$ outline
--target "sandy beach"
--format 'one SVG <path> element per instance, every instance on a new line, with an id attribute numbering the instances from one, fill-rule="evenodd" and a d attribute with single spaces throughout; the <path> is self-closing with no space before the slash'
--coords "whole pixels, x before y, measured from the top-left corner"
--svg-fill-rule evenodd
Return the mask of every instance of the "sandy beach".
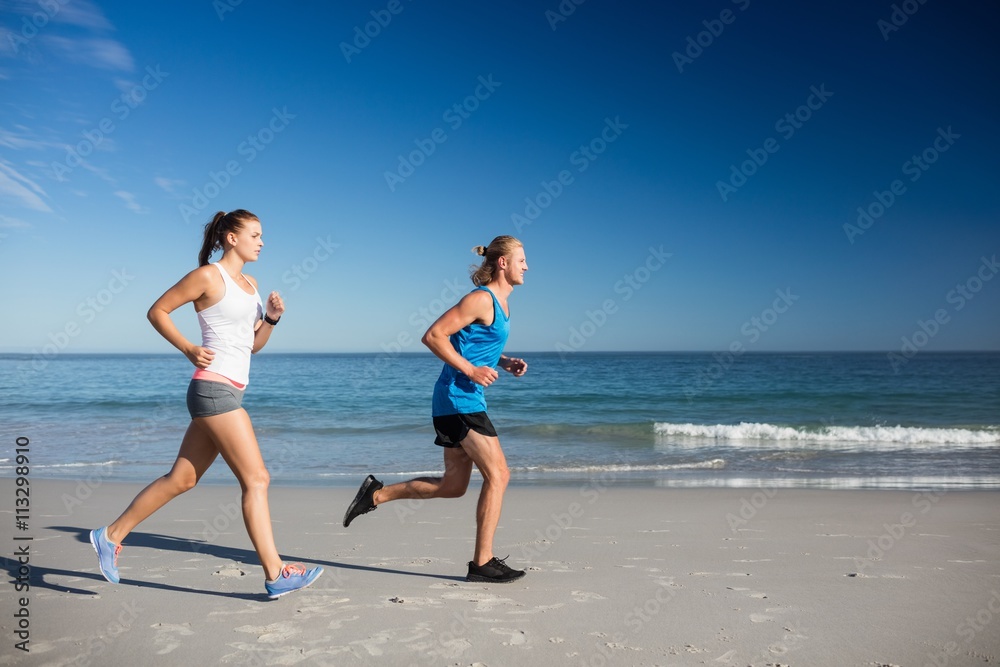
<path id="1" fill-rule="evenodd" d="M 181 497 L 144 523 L 127 539 L 120 560 L 122 584 L 112 585 L 100 576 L 87 532 L 114 519 L 140 486 L 31 479 L 31 510 L 27 530 L 15 530 L 15 481 L 0 480 L 7 508 L 2 533 L 9 576 L 2 599 L 2 664 L 63 665 L 129 664 L 392 665 L 979 665 L 1000 662 L 1000 492 L 963 492 L 662 489 L 609 486 L 599 482 L 510 488 L 496 542 L 496 553 L 529 570 L 527 578 L 509 585 L 468 584 L 463 580 L 473 541 L 476 486 L 463 499 L 387 504 L 345 529 L 339 523 L 354 488 L 272 487 L 270 496 L 277 544 L 286 559 L 324 565 L 327 573 L 311 588 L 272 602 L 264 598 L 261 571 L 241 521 L 238 487 L 203 485 Z M 25 568 L 30 568 L 30 589 L 23 586 Z"/>

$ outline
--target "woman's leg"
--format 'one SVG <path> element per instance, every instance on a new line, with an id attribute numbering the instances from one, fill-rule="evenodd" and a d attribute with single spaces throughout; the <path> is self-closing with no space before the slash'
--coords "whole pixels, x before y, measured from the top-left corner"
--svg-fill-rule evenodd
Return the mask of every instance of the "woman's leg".
<path id="1" fill-rule="evenodd" d="M 203 428 L 197 420 L 192 420 L 183 439 L 178 455 L 169 473 L 151 483 L 139 493 L 118 519 L 107 527 L 107 538 L 117 545 L 140 523 L 176 496 L 194 487 L 216 458 L 218 451 L 208 431 Z"/>
<path id="2" fill-rule="evenodd" d="M 233 472 L 241 486 L 242 494 L 242 509 L 245 526 L 263 567 L 266 579 L 273 580 L 281 575 L 282 562 L 275 546 L 269 510 L 268 495 L 269 478 L 249 416 L 243 408 L 221 414 L 196 419 L 211 436 L 216 448 Z"/>

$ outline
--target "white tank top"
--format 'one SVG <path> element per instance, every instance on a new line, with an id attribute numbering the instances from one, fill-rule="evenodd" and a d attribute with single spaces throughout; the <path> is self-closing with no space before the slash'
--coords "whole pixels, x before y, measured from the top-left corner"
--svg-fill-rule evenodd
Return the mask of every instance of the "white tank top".
<path id="1" fill-rule="evenodd" d="M 221 272 L 226 288 L 225 294 L 219 302 L 197 313 L 202 335 L 202 346 L 210 349 L 216 354 L 206 370 L 222 375 L 233 381 L 244 385 L 248 384 L 250 361 L 254 339 L 254 327 L 263 315 L 263 304 L 255 287 L 252 295 L 245 292 L 218 263 L 213 263 Z"/>

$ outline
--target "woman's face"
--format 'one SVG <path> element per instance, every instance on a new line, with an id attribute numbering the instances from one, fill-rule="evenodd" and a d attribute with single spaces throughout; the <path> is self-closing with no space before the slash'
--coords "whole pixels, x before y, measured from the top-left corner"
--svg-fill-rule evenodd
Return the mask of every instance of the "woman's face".
<path id="1" fill-rule="evenodd" d="M 250 220 L 242 222 L 242 227 L 237 231 L 231 232 L 227 235 L 227 241 L 232 245 L 232 251 L 237 252 L 240 258 L 245 262 L 252 262 L 258 259 L 263 244 L 261 223 L 257 220 Z"/>

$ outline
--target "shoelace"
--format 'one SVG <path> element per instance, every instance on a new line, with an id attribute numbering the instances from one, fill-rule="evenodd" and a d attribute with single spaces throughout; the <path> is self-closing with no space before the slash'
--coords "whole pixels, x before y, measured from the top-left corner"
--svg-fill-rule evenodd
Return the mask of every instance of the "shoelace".
<path id="1" fill-rule="evenodd" d="M 118 557 L 123 548 L 121 544 L 115 546 L 114 553 L 114 565 L 117 569 L 118 565 Z"/>
<path id="2" fill-rule="evenodd" d="M 303 575 L 307 572 L 305 566 L 301 563 L 291 563 L 284 565 L 281 571 L 281 577 L 287 578 L 293 575 Z"/>
<path id="3" fill-rule="evenodd" d="M 504 571 L 512 569 L 506 566 L 505 562 L 509 557 L 509 555 L 501 559 L 495 556 L 488 561 L 483 565 L 478 567 L 484 568 L 491 565 L 502 571 Z"/>

